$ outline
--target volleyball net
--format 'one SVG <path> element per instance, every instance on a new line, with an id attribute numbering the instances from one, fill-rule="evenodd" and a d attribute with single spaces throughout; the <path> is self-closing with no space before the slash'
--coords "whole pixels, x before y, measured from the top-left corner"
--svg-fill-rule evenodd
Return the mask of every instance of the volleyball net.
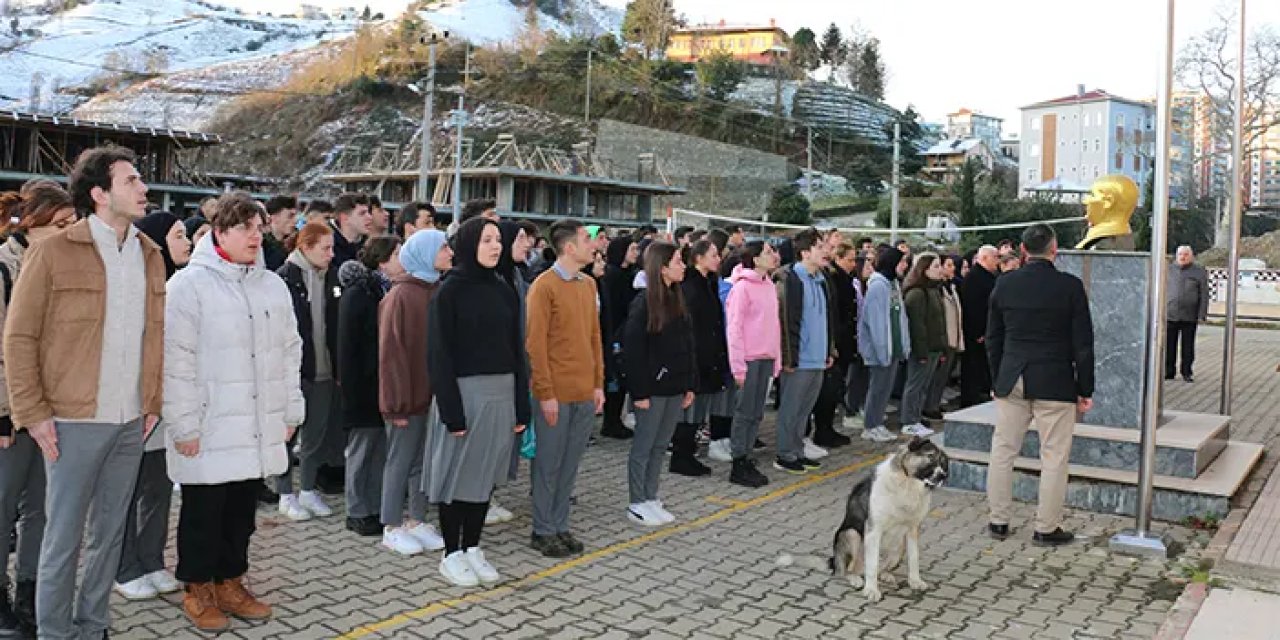
<path id="1" fill-rule="evenodd" d="M 812 227 L 827 229 L 834 228 L 848 235 L 874 237 L 896 235 L 900 237 L 918 236 L 943 242 L 958 242 L 962 233 L 976 233 L 992 231 L 1023 229 L 1034 224 L 1060 225 L 1084 221 L 1083 216 L 1041 220 L 1034 220 L 976 226 L 957 226 L 948 216 L 930 216 L 926 227 L 889 229 L 876 227 L 840 226 L 827 223 L 821 219 L 815 219 L 813 223 L 805 225 L 789 224 L 729 216 L 673 207 L 667 220 L 668 232 L 685 225 L 697 229 L 722 228 L 735 225 L 747 232 L 754 230 L 763 235 L 782 235 Z"/>

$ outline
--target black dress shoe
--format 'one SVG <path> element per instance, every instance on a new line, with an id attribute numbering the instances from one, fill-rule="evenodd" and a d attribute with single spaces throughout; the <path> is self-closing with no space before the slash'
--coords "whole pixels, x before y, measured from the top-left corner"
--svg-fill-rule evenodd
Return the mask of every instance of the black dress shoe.
<path id="1" fill-rule="evenodd" d="M 921 415 L 926 418 L 933 420 L 939 420 L 939 421 L 944 419 L 943 413 L 941 411 L 931 410 L 925 410 L 927 411 L 922 411 Z"/>
<path id="2" fill-rule="evenodd" d="M 1190 375 L 1183 375 L 1183 380 L 1188 383 L 1193 383 L 1194 381 L 1194 377 Z"/>
<path id="3" fill-rule="evenodd" d="M 832 430 L 833 431 L 815 433 L 813 440 L 814 444 L 820 447 L 827 448 L 837 448 L 851 444 L 851 439 L 847 436 L 843 435 Z"/>
<path id="4" fill-rule="evenodd" d="M 1037 546 L 1042 546 L 1055 547 L 1065 545 L 1074 541 L 1075 537 L 1073 533 L 1065 531 L 1060 527 L 1049 533 L 1034 532 L 1033 537 L 1033 544 Z"/>
<path id="5" fill-rule="evenodd" d="M 623 440 L 634 438 L 634 431 L 620 424 L 618 425 L 607 425 L 601 429 L 601 435 L 608 438 Z"/>
<path id="6" fill-rule="evenodd" d="M 761 439 L 757 438 L 752 445 L 754 449 L 758 450 L 766 447 L 766 445 Z"/>
<path id="7" fill-rule="evenodd" d="M 348 517 L 346 520 L 346 528 L 360 536 L 369 537 L 380 535 L 383 533 L 383 527 L 378 516 L 368 516 L 366 517 L 356 518 Z"/>
<path id="8" fill-rule="evenodd" d="M 585 549 L 584 544 L 579 541 L 569 532 L 563 532 L 556 535 L 562 545 L 567 549 L 574 554 L 581 554 Z"/>
<path id="9" fill-rule="evenodd" d="M 568 549 L 557 535 L 546 535 L 532 534 L 530 542 L 533 549 L 541 553 L 544 557 L 559 558 L 564 558 L 573 555 L 572 551 Z"/>
<path id="10" fill-rule="evenodd" d="M 1005 540 L 1009 534 L 1009 524 L 1000 524 L 988 523 L 988 532 L 989 536 L 997 540 Z"/>

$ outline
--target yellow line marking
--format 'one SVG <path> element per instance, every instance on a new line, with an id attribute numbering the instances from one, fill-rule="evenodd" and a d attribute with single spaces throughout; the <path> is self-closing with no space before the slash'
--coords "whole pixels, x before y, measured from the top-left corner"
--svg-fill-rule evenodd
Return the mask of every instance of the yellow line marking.
<path id="1" fill-rule="evenodd" d="M 354 640 L 461 606 L 491 600 L 547 578 L 555 576 L 597 560 L 655 541 L 708 525 L 732 515 L 828 480 L 855 472 L 881 462 L 887 456 L 877 456 L 828 472 L 808 475 L 803 479 L 748 500 L 736 501 L 710 496 L 707 500 L 713 502 L 724 501 L 732 505 L 703 517 L 678 525 L 665 528 L 611 545 L 566 561 L 497 587 L 456 598 L 439 601 L 417 609 L 401 613 L 381 621 L 361 626 L 337 637 L 337 640 Z"/>
<path id="2" fill-rule="evenodd" d="M 738 506 L 744 503 L 743 501 L 717 496 L 707 496 L 706 501 L 710 503 L 725 506 Z"/>

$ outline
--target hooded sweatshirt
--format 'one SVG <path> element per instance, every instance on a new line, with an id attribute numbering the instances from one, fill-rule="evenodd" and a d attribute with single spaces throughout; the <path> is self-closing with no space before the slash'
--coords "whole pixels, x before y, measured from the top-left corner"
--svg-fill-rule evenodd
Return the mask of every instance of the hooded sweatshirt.
<path id="1" fill-rule="evenodd" d="M 882 250 L 876 262 L 876 271 L 868 281 L 862 312 L 859 317 L 857 337 L 859 352 L 867 366 L 885 367 L 903 358 L 910 352 L 911 344 L 908 320 L 897 279 L 896 268 L 904 255 L 893 247 Z"/>
<path id="2" fill-rule="evenodd" d="M 285 261 L 300 268 L 307 293 L 312 329 L 311 334 L 314 338 L 311 343 L 314 351 L 315 366 L 314 381 L 321 382 L 333 379 L 333 366 L 328 346 L 324 338 L 326 334 L 325 293 L 326 272 L 314 267 L 300 250 L 294 250 Z"/>
<path id="3" fill-rule="evenodd" d="M 730 370 L 735 378 L 745 377 L 749 361 L 772 359 L 774 363 L 774 377 L 781 372 L 781 329 L 776 288 L 771 279 L 761 275 L 753 269 L 747 269 L 740 265 L 735 267 L 730 278 L 732 285 L 728 295 L 725 313 Z"/>
<path id="4" fill-rule="evenodd" d="M 181 221 L 172 213 L 160 211 L 145 216 L 135 221 L 134 226 L 141 232 L 149 237 L 158 246 L 165 265 L 166 279 L 171 278 L 177 269 L 168 246 L 167 235 L 174 225 Z"/>
<path id="5" fill-rule="evenodd" d="M 434 266 L 436 257 L 447 242 L 447 236 L 437 229 L 417 232 L 401 247 L 400 260 L 407 273 L 393 278 L 393 286 L 379 307 L 379 408 L 387 419 L 406 419 L 412 416 L 428 414 L 433 394 L 427 361 L 429 351 L 428 314 L 442 275 Z"/>

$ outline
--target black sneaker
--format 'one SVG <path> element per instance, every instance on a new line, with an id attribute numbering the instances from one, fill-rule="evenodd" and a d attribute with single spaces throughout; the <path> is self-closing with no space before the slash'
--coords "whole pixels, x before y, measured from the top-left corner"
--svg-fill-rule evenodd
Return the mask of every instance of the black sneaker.
<path id="1" fill-rule="evenodd" d="M 776 458 L 773 464 L 775 469 L 794 475 L 805 475 L 809 470 L 799 460 L 787 461 L 780 458 Z"/>
<path id="2" fill-rule="evenodd" d="M 833 431 L 814 434 L 813 443 L 819 447 L 828 448 L 837 448 L 851 444 L 851 438 Z"/>
<path id="3" fill-rule="evenodd" d="M 366 517 L 356 518 L 348 517 L 346 520 L 346 528 L 360 536 L 370 537 L 382 535 L 383 531 L 383 527 L 378 516 L 368 516 Z"/>
<path id="4" fill-rule="evenodd" d="M 820 469 L 822 465 L 818 462 L 814 460 L 802 457 L 797 460 L 806 470 L 815 470 Z"/>
<path id="5" fill-rule="evenodd" d="M 753 449 L 757 450 L 765 448 L 766 444 L 761 440 L 757 438 L 752 445 Z"/>
<path id="6" fill-rule="evenodd" d="M 731 483 L 750 488 L 758 488 L 766 486 L 769 482 L 767 476 L 760 472 L 756 466 L 754 460 L 747 458 L 740 458 L 733 460 L 731 473 L 729 479 Z"/>
<path id="7" fill-rule="evenodd" d="M 573 536 L 570 532 L 563 532 L 556 535 L 562 545 L 573 554 L 579 554 L 584 552 L 585 546 Z"/>
<path id="8" fill-rule="evenodd" d="M 1009 534 L 1009 524 L 1000 524 L 988 523 L 988 532 L 989 536 L 997 540 L 1005 540 Z"/>
<path id="9" fill-rule="evenodd" d="M 1190 375 L 1183 375 L 1183 380 L 1188 383 L 1193 383 L 1194 381 L 1194 377 Z"/>
<path id="10" fill-rule="evenodd" d="M 317 476 L 316 487 L 320 492 L 326 495 L 344 495 L 345 491 L 345 470 L 340 467 L 326 467 L 321 468 Z"/>
<path id="11" fill-rule="evenodd" d="M 22 630 L 20 621 L 13 611 L 10 602 L 8 588 L 0 589 L 0 635 L 7 637 L 18 637 Z"/>
<path id="12" fill-rule="evenodd" d="M 622 425 L 618 425 L 607 425 L 601 429 L 601 435 L 608 438 L 623 440 L 627 440 L 634 437 L 634 431 Z"/>
<path id="13" fill-rule="evenodd" d="M 939 421 L 944 420 L 944 414 L 939 410 L 925 410 L 927 411 L 922 411 L 921 415 L 925 418 Z"/>
<path id="14" fill-rule="evenodd" d="M 259 488 L 258 497 L 258 502 L 262 504 L 274 505 L 279 503 L 279 495 L 268 487 L 264 482 Z"/>
<path id="15" fill-rule="evenodd" d="M 698 477 L 707 475 L 711 473 L 711 468 L 703 464 L 691 455 L 676 455 L 672 454 L 669 466 L 669 471 L 676 474 L 693 477 Z"/>
<path id="16" fill-rule="evenodd" d="M 565 558 L 572 555 L 572 551 L 568 549 L 557 535 L 545 535 L 531 534 L 530 546 L 545 557 L 558 558 Z"/>
<path id="17" fill-rule="evenodd" d="M 1075 537 L 1073 533 L 1065 531 L 1060 527 L 1049 533 L 1034 532 L 1033 537 L 1033 544 L 1037 546 L 1054 547 L 1066 545 L 1074 541 Z"/>

